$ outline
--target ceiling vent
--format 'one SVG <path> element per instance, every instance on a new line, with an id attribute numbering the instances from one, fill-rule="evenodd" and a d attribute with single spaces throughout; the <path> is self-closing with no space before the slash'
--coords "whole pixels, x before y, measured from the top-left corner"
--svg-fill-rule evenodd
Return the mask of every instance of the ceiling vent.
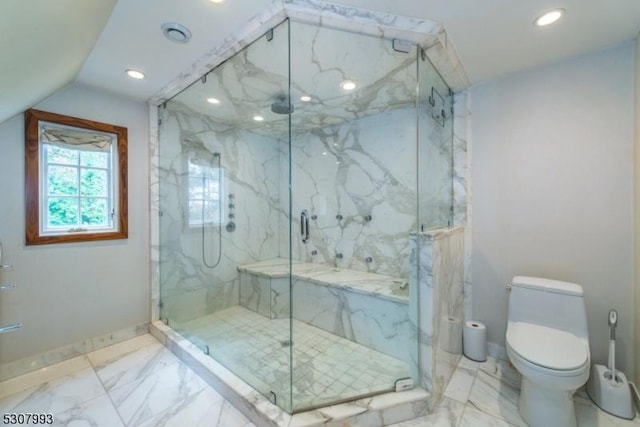
<path id="1" fill-rule="evenodd" d="M 192 36 L 190 31 L 185 27 L 177 23 L 163 23 L 161 26 L 162 31 L 166 38 L 174 42 L 183 44 L 189 42 Z"/>

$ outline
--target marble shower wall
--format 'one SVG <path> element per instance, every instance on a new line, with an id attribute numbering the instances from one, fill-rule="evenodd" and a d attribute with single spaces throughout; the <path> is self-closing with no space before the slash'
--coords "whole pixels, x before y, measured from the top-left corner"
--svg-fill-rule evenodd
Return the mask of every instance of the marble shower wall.
<path id="1" fill-rule="evenodd" d="M 415 108 L 406 107 L 392 110 L 337 126 L 332 126 L 294 135 L 292 139 L 292 178 L 294 225 L 293 258 L 302 261 L 326 264 L 346 269 L 371 272 L 407 279 L 409 269 L 409 234 L 416 229 L 416 129 Z M 296 232 L 299 228 L 299 212 L 306 208 L 312 217 L 310 224 L 311 241 L 304 245 Z M 371 256 L 371 262 L 365 261 Z"/>
<path id="2" fill-rule="evenodd" d="M 162 291 L 162 315 L 180 323 L 239 304 L 239 279 L 237 265 L 278 257 L 280 233 L 276 230 L 286 212 L 281 211 L 279 182 L 280 158 L 276 139 L 220 125 L 176 102 L 172 102 L 160 110 L 161 124 L 159 162 L 161 212 L 160 225 L 160 279 Z M 202 231 L 200 226 L 192 227 L 188 225 L 186 208 L 188 195 L 188 159 L 195 157 L 204 164 L 217 166 L 217 160 L 212 154 L 216 152 L 221 153 L 221 163 L 224 173 L 222 196 L 224 221 L 222 227 L 222 253 L 220 263 L 216 268 L 209 269 L 203 264 Z M 208 264 L 214 264 L 218 258 L 219 226 L 206 226 L 204 230 L 204 256 Z M 230 193 L 234 195 L 236 231 L 230 232 L 224 227 L 228 222 L 228 206 Z"/>
<path id="3" fill-rule="evenodd" d="M 465 227 L 464 282 L 464 320 L 473 320 L 472 305 L 472 280 L 471 267 L 472 245 L 471 239 L 472 235 L 472 210 L 470 186 L 469 187 L 471 164 L 471 142 L 468 133 L 467 127 L 470 120 L 470 110 L 468 93 L 465 91 L 454 94 L 453 105 L 454 116 L 453 121 L 453 225 Z"/>
<path id="4" fill-rule="evenodd" d="M 418 360 L 422 377 L 422 385 L 431 392 L 437 402 L 442 396 L 445 388 L 461 356 L 462 348 L 462 327 L 464 320 L 464 228 L 457 227 L 450 229 L 442 229 L 412 235 L 411 271 L 410 286 L 410 314 L 416 317 L 412 320 L 418 329 L 419 353 L 411 356 Z M 414 306 L 419 303 L 419 308 Z"/>

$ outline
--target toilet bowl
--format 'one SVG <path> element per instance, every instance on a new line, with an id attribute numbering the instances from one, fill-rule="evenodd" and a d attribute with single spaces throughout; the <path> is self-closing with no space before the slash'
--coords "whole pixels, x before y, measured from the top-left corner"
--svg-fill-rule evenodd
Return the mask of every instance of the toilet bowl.
<path id="1" fill-rule="evenodd" d="M 573 400 L 573 395 L 577 389 L 587 382 L 590 371 L 590 357 L 586 319 L 582 288 L 575 284 L 545 279 L 518 276 L 513 279 L 509 299 L 509 317 L 506 336 L 506 347 L 508 356 L 514 366 L 522 375 L 521 391 L 518 404 L 520 413 L 525 421 L 532 427 L 552 426 L 565 427 L 573 427 L 577 425 Z"/>

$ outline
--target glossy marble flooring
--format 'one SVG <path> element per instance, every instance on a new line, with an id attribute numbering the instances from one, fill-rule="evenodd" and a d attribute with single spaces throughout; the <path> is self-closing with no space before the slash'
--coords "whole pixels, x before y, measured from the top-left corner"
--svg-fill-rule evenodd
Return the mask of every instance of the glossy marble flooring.
<path id="1" fill-rule="evenodd" d="M 0 383 L 0 413 L 25 412 L 52 413 L 55 419 L 54 425 L 73 427 L 169 426 L 210 427 L 255 427 L 246 418 L 149 334 L 139 337 Z M 490 359 L 482 364 L 463 358 L 446 389 L 444 401 L 428 416 L 393 425 L 397 427 L 435 426 L 449 427 L 526 426 L 516 410 L 520 377 L 506 362 Z M 575 399 L 579 427 L 640 427 L 640 418 L 630 421 L 620 419 L 600 411 L 581 390 Z"/>
<path id="2" fill-rule="evenodd" d="M 290 386 L 296 411 L 311 407 L 323 406 L 328 403 L 345 400 L 372 393 L 393 390 L 396 379 L 410 377 L 410 371 L 407 363 L 349 340 L 294 319 L 291 323 L 289 318 L 271 319 L 240 306 L 235 306 L 180 325 L 178 331 L 201 347 L 208 345 L 212 357 L 267 397 L 272 390 L 276 395 L 278 404 L 287 410 L 291 409 Z M 295 345 L 291 347 L 287 344 L 290 338 Z M 289 368 L 293 362 L 293 371 Z"/>
<path id="3" fill-rule="evenodd" d="M 392 425 L 395 427 L 411 427 L 426 426 L 449 427 L 488 427 L 527 426 L 519 414 L 517 405 L 520 385 L 520 374 L 506 362 L 489 358 L 486 362 L 478 363 L 462 357 L 460 362 L 449 383 L 443 400 L 430 415 L 413 420 Z M 640 427 L 640 417 L 638 416 L 632 421 L 617 418 L 602 411 L 589 399 L 584 390 L 580 389 L 574 398 L 578 427 Z"/>
<path id="4" fill-rule="evenodd" d="M 233 427 L 254 426 L 247 419 L 160 343 L 150 335 L 144 335 L 139 337 L 0 383 L 0 413 L 52 413 L 55 420 L 53 425 L 75 427 L 169 426 L 212 427 Z"/>

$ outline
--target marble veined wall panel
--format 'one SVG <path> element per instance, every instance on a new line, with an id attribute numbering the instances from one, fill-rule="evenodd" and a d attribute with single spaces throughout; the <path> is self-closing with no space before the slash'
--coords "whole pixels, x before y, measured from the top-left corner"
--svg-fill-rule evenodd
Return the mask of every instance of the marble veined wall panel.
<path id="1" fill-rule="evenodd" d="M 292 252 L 295 260 L 327 264 L 346 269 L 372 272 L 407 279 L 409 270 L 409 233 L 416 230 L 416 121 L 414 108 L 399 108 L 337 126 L 333 126 L 294 135 L 292 139 L 292 183 L 294 222 Z M 310 241 L 305 245 L 299 237 L 299 213 L 303 208 L 316 218 L 310 221 Z M 283 148 L 283 156 L 287 151 Z"/>
<path id="2" fill-rule="evenodd" d="M 420 351 L 419 364 L 422 384 L 438 400 L 442 397 L 443 391 L 461 356 L 463 311 L 464 273 L 464 229 L 460 227 L 449 229 L 443 229 L 412 235 L 411 291 L 411 298 L 418 300 L 419 308 L 418 312 L 412 316 L 412 320 L 417 326 Z"/>
<path id="3" fill-rule="evenodd" d="M 161 120 L 159 162 L 161 212 L 160 227 L 160 278 L 164 317 L 178 316 L 183 321 L 238 304 L 239 294 L 238 265 L 258 260 L 277 257 L 279 249 L 277 228 L 283 213 L 280 209 L 278 174 L 281 160 L 277 150 L 278 142 L 271 138 L 221 126 L 204 116 L 187 109 L 178 103 L 169 103 L 166 108 L 160 109 Z M 206 165 L 217 167 L 217 159 L 212 153 L 219 153 L 223 172 L 222 196 L 223 216 L 222 228 L 216 225 L 200 226 L 188 226 L 188 162 L 190 157 Z M 228 213 L 234 213 L 235 230 L 229 232 L 225 226 L 230 220 Z M 215 265 L 219 256 L 221 262 L 213 269 L 204 264 Z M 194 304 L 180 304 L 181 300 L 192 301 Z M 236 206 L 230 212 L 229 203 Z"/>

